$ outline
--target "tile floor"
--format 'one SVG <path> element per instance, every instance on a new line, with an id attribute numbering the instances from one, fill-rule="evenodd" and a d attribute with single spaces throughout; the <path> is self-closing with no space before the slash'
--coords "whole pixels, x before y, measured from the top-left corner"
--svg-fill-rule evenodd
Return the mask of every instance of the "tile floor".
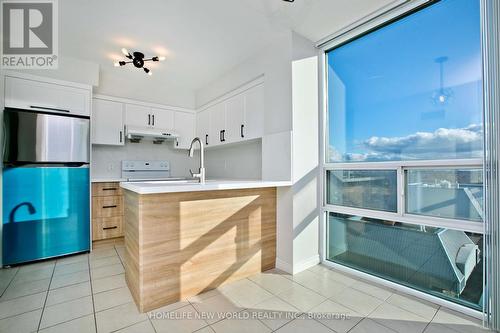
<path id="1" fill-rule="evenodd" d="M 175 332 L 338 332 L 366 333 L 389 332 L 464 333 L 484 331 L 479 321 L 446 309 L 355 278 L 319 265 L 293 276 L 274 270 L 245 279 L 145 314 L 138 312 L 125 282 L 122 261 L 124 250 L 122 243 L 98 247 L 91 253 L 7 269 L 0 270 L 0 332 L 104 332 L 150 333 Z"/>

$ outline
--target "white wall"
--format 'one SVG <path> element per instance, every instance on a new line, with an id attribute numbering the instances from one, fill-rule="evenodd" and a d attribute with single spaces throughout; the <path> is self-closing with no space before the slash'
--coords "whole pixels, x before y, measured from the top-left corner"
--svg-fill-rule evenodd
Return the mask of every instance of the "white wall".
<path id="1" fill-rule="evenodd" d="M 187 150 L 179 150 L 172 147 L 173 143 L 164 143 L 160 145 L 156 145 L 150 142 L 132 143 L 127 142 L 125 146 L 109 146 L 93 145 L 92 150 L 92 178 L 121 178 L 121 160 L 165 160 L 170 162 L 171 166 L 171 175 L 175 177 L 184 177 L 189 176 L 189 168 L 196 169 L 199 162 L 198 155 L 190 159 L 187 155 Z"/>
<path id="2" fill-rule="evenodd" d="M 256 160 L 261 158 L 261 178 L 265 180 L 291 180 L 291 140 L 292 120 L 291 107 L 292 103 L 291 88 L 291 80 L 292 36 L 291 32 L 286 32 L 272 44 L 250 56 L 246 60 L 205 87 L 196 91 L 196 105 L 200 107 L 221 96 L 242 86 L 260 76 L 264 74 L 264 99 L 265 103 L 264 122 L 264 135 L 261 146 L 261 152 L 254 150 L 251 159 Z M 225 168 L 229 174 L 237 174 L 237 169 Z"/>
<path id="3" fill-rule="evenodd" d="M 311 42 L 294 33 L 293 38 L 292 87 L 293 122 L 293 190 L 294 194 L 293 203 L 293 233 L 294 237 L 293 256 L 294 270 L 300 270 L 319 262 L 319 180 L 319 154 L 318 83 L 318 63 L 317 50 L 313 46 Z"/>
<path id="4" fill-rule="evenodd" d="M 249 142 L 220 147 L 212 148 L 205 151 L 205 165 L 207 173 L 207 178 L 228 179 L 256 179 L 260 180 L 262 177 L 262 147 L 260 139 Z"/>
<path id="5" fill-rule="evenodd" d="M 319 262 L 319 226 L 318 193 L 319 179 L 318 98 L 317 50 L 310 41 L 294 33 L 286 33 L 271 45 L 253 55 L 241 64 L 212 83 L 196 92 L 196 105 L 201 106 L 237 88 L 263 74 L 265 90 L 265 134 L 262 140 L 261 151 L 247 151 L 247 156 L 253 156 L 256 160 L 260 152 L 262 169 L 261 176 L 263 180 L 286 180 L 294 182 L 292 187 L 278 188 L 277 197 L 277 267 L 292 273 L 295 273 Z M 223 167 L 225 157 L 236 151 L 224 148 L 212 155 L 211 165 L 207 165 L 207 170 Z M 236 174 L 239 167 L 226 165 L 226 174 Z"/>
<path id="6" fill-rule="evenodd" d="M 19 72 L 67 81 L 87 84 L 94 87 L 94 93 L 126 98 L 148 102 L 194 109 L 195 105 L 195 97 L 194 90 L 178 86 L 173 82 L 167 83 L 158 76 L 149 76 L 142 72 L 131 72 L 129 68 L 102 68 L 96 63 L 65 56 L 60 56 L 58 69 L 54 70 L 19 70 Z"/>
<path id="7" fill-rule="evenodd" d="M 18 72 L 67 81 L 86 84 L 96 87 L 99 83 L 99 66 L 98 64 L 69 57 L 60 56 L 58 69 L 28 70 L 18 70 Z"/>
<path id="8" fill-rule="evenodd" d="M 292 126 L 291 109 L 291 71 L 290 67 L 291 55 L 291 32 L 285 33 L 271 45 L 263 49 L 252 55 L 246 60 L 232 70 L 212 82 L 205 87 L 196 91 L 196 105 L 199 107 L 249 82 L 261 75 L 264 74 L 265 88 L 265 103 L 266 107 L 265 120 L 265 134 L 271 134 L 291 130 Z"/>
<path id="9" fill-rule="evenodd" d="M 195 95 L 193 90 L 178 86 L 173 83 L 166 83 L 158 76 L 153 75 L 148 77 L 143 71 L 129 72 L 136 68 L 113 68 L 101 70 L 100 75 L 99 86 L 94 89 L 96 93 L 112 96 L 138 100 L 148 102 L 194 109 L 195 105 Z"/>

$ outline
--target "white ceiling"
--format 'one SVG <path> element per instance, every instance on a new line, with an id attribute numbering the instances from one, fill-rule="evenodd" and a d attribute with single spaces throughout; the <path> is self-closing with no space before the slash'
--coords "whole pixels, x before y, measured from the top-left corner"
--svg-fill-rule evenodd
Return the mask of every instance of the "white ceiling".
<path id="1" fill-rule="evenodd" d="M 285 31 L 292 29 L 315 42 L 394 0 L 297 0 L 292 4 L 277 0 L 136 0 L 59 0 L 60 54 L 98 63 L 103 71 L 130 71 L 130 77 L 147 79 L 147 75 L 134 68 L 113 68 L 113 61 L 123 58 L 119 50 L 123 47 L 144 52 L 146 56 L 165 55 L 166 61 L 151 66 L 156 82 L 160 77 L 163 83 L 196 90 L 214 80 L 263 47 L 269 44 Z"/>

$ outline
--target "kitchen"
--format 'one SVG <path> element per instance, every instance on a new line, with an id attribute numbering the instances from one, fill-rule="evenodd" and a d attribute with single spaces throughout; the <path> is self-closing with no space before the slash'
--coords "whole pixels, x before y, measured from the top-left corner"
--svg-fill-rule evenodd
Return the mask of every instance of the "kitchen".
<path id="1" fill-rule="evenodd" d="M 361 332 L 365 331 L 428 332 L 441 329 L 483 331 L 484 324 L 483 226 L 461 224 L 461 219 L 419 218 L 400 211 L 406 201 L 403 183 L 410 168 L 428 168 L 425 159 L 409 157 L 410 162 L 362 160 L 366 142 L 350 134 L 361 132 L 350 121 L 363 122 L 357 108 L 349 109 L 367 89 L 351 90 L 346 69 L 369 78 L 355 77 L 355 82 L 370 82 L 382 76 L 359 65 L 359 72 L 348 66 L 362 56 L 341 56 L 345 51 L 393 27 L 432 17 L 430 12 L 466 8 L 464 0 L 416 1 L 379 0 L 370 2 L 287 0 L 147 1 L 143 3 L 106 1 L 43 0 L 52 6 L 52 40 L 35 27 L 26 27 L 25 41 L 50 45 L 57 68 L 44 63 L 36 69 L 2 63 L 0 90 L 2 132 L 1 209 L 0 332 L 230 332 L 236 330 L 252 332 Z M 436 278 L 400 282 L 377 256 L 388 257 L 397 253 L 385 237 L 369 235 L 372 225 L 412 233 L 414 228 L 427 237 L 434 229 L 451 271 L 437 288 Z M 466 202 L 464 218 L 483 219 L 482 175 L 477 175 L 484 161 L 473 155 L 440 164 L 475 174 L 454 184 L 445 177 L 447 186 L 467 187 L 461 199 Z M 484 98 L 479 89 L 463 92 L 443 78 L 460 67 L 444 56 L 422 67 L 440 70 L 441 79 L 431 83 L 438 101 L 465 96 L 474 101 Z M 371 197 L 378 199 L 380 187 L 393 186 L 381 176 L 367 177 L 362 172 L 395 170 L 399 198 L 393 212 L 363 206 Z M 3 55 L 12 47 L 23 7 L 14 0 L 1 1 L 10 23 Z M 431 187 L 420 179 L 411 184 L 418 195 L 421 187 L 437 193 L 430 206 L 442 198 L 440 186 Z M 348 59 L 345 72 L 335 72 L 329 62 L 339 51 L 338 64 Z M 402 276 L 423 268 L 405 257 Z M 448 118 L 437 115 L 415 121 L 420 125 Z M 352 254 L 358 236 L 369 247 Z M 474 131 L 474 127 L 453 123 L 451 130 Z M 373 136 L 369 140 L 405 138 L 401 135 Z M 392 200 L 392 192 L 386 191 L 379 203 Z M 480 29 L 473 18 L 464 29 Z M 45 16 L 44 6 L 30 9 Z M 374 121 L 373 134 L 384 127 Z M 361 149 L 346 160 L 349 149 Z M 347 202 L 332 203 L 336 195 Z M 366 181 L 372 188 L 355 187 Z M 345 172 L 347 165 L 360 173 Z M 367 257 L 374 268 L 365 269 Z M 472 42 L 468 50 L 477 51 Z"/>

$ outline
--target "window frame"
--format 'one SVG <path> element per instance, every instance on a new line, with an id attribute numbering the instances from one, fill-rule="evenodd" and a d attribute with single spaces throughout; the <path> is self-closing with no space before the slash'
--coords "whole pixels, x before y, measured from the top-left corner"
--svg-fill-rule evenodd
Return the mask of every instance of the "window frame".
<path id="1" fill-rule="evenodd" d="M 328 212 L 344 212 L 348 214 L 379 218 L 389 218 L 390 213 L 359 209 L 355 209 L 326 205 L 326 170 L 344 167 L 351 168 L 361 163 L 354 162 L 350 163 L 335 163 L 327 161 L 327 148 L 329 144 L 328 130 L 328 71 L 327 52 L 333 49 L 400 19 L 441 0 L 397 0 L 387 6 L 382 8 L 323 39 L 317 42 L 318 54 L 319 102 L 318 114 L 319 124 L 319 166 L 318 170 L 319 184 L 318 206 L 320 211 L 319 218 L 319 239 L 320 261 L 328 266 L 360 277 L 441 305 L 479 319 L 483 319 L 483 312 L 413 289 L 331 261 L 327 260 L 327 234 Z M 402 218 L 397 213 L 394 219 L 405 223 L 427 225 L 434 227 L 446 227 L 486 235 L 487 224 L 482 222 L 450 220 L 436 217 L 408 216 Z M 484 182 L 483 193 L 486 191 L 487 181 L 485 170 L 484 158 L 470 160 L 448 160 L 448 166 L 446 160 L 434 163 L 442 163 L 449 167 L 453 166 L 462 167 L 478 166 L 483 168 L 483 178 Z M 398 167 L 398 164 L 409 164 L 421 168 L 426 161 L 413 161 L 381 162 L 363 162 L 362 169 L 377 168 Z M 458 161 L 464 163 L 457 166 Z"/>
<path id="2" fill-rule="evenodd" d="M 324 163 L 322 170 L 323 198 L 322 206 L 324 212 L 331 212 L 375 218 L 392 220 L 398 222 L 436 227 L 442 227 L 456 229 L 478 233 L 484 233 L 484 223 L 482 222 L 421 215 L 408 213 L 406 211 L 406 177 L 405 170 L 414 169 L 432 169 L 441 168 L 445 169 L 458 168 L 478 168 L 482 169 L 483 165 L 482 159 L 466 159 L 448 160 L 422 160 L 375 162 Z M 386 211 L 327 204 L 327 170 L 393 170 L 397 172 L 397 213 Z M 326 152 L 323 158 L 327 159 Z"/>

